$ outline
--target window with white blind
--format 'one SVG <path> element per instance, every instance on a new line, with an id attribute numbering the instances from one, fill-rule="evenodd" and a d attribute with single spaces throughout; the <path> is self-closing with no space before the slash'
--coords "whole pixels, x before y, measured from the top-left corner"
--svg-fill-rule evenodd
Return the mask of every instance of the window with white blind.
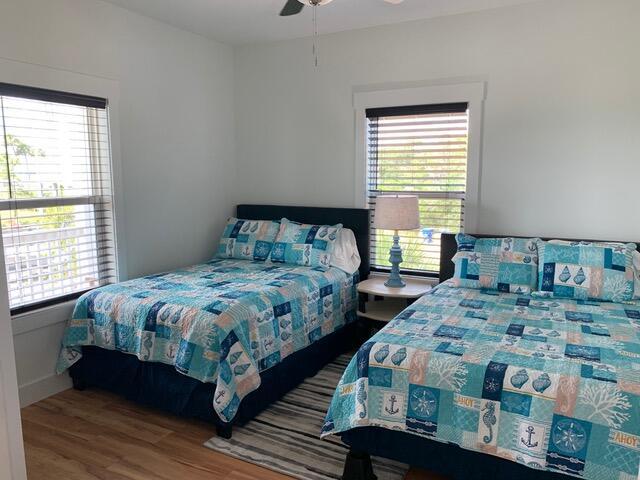
<path id="1" fill-rule="evenodd" d="M 13 314 L 72 298 L 82 292 L 116 280 L 116 268 L 110 150 L 107 104 L 106 99 L 0 83 L 0 217 L 10 306 Z"/>
<path id="2" fill-rule="evenodd" d="M 440 237 L 442 233 L 456 233 L 463 230 L 467 176 L 468 138 L 468 103 L 450 103 L 445 104 L 366 109 L 367 125 L 367 197 L 373 220 L 375 216 L 375 200 L 378 195 L 399 193 L 417 195 L 419 200 L 421 230 L 400 232 L 400 241 L 403 251 L 403 262 L 400 267 L 405 272 L 427 275 L 435 275 L 439 272 L 440 249 Z M 389 266 L 389 250 L 393 242 L 393 231 L 377 230 L 371 227 L 371 261 L 373 269 L 386 270 Z"/>

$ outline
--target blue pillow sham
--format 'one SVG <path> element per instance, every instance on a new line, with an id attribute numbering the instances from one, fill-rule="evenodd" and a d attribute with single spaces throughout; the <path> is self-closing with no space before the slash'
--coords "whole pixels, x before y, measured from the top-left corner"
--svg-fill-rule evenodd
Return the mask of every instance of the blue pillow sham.
<path id="1" fill-rule="evenodd" d="M 271 253 L 271 261 L 275 263 L 282 263 L 307 266 L 328 269 L 331 264 L 332 252 L 343 224 L 329 225 L 317 225 L 296 223 L 283 218 Z"/>
<path id="2" fill-rule="evenodd" d="M 557 240 L 547 242 L 539 241 L 538 246 L 540 254 L 539 276 L 539 291 L 534 292 L 533 296 L 621 302 L 631 301 L 634 296 L 634 279 L 633 256 L 637 246 L 631 243 L 597 242 L 573 242 Z"/>
<path id="3" fill-rule="evenodd" d="M 273 244 L 280 226 L 280 221 L 262 220 L 250 220 L 231 217 L 228 220 L 219 243 L 218 252 L 218 257 L 223 258 L 230 258 L 263 261 L 267 260 L 272 250 Z"/>
<path id="4" fill-rule="evenodd" d="M 495 290 L 505 292 L 528 294 L 535 290 L 537 285 L 538 261 L 537 238 L 477 238 L 467 234 L 461 233 L 455 236 L 458 244 L 458 251 L 453 258 L 455 269 L 451 284 L 456 287 Z"/>

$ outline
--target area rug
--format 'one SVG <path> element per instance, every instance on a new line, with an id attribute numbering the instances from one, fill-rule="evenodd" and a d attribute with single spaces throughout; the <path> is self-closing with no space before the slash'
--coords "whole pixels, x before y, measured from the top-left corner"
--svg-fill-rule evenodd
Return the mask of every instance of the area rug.
<path id="1" fill-rule="evenodd" d="M 243 427 L 234 427 L 232 439 L 226 440 L 216 436 L 208 440 L 204 445 L 209 448 L 230 456 L 303 480 L 337 480 L 341 478 L 345 457 L 349 449 L 336 437 L 320 440 L 319 433 L 335 389 L 351 357 L 350 355 L 343 355 L 327 366 L 315 376 L 307 380 Z M 403 480 L 409 466 L 381 458 L 373 458 L 373 468 L 379 480 Z"/>

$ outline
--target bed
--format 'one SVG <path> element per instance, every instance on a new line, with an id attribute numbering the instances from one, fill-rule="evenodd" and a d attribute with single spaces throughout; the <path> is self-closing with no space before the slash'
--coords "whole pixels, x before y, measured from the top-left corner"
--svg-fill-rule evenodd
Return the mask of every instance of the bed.
<path id="1" fill-rule="evenodd" d="M 244 424 L 307 377 L 312 375 L 338 355 L 353 347 L 361 334 L 355 314 L 357 307 L 356 283 L 369 274 L 368 246 L 369 212 L 363 209 L 238 205 L 235 216 L 254 220 L 278 220 L 283 217 L 303 223 L 330 225 L 340 223 L 353 230 L 362 261 L 357 273 L 350 275 L 336 268 L 325 269 L 242 260 L 215 258 L 206 263 L 103 287 L 87 293 L 78 300 L 74 314 L 66 329 L 58 367 L 59 372 L 69 370 L 75 389 L 97 387 L 120 394 L 136 402 L 183 416 L 200 418 L 215 424 L 218 434 L 230 439 L 233 425 Z"/>
<path id="2" fill-rule="evenodd" d="M 640 459 L 640 302 L 618 303 L 534 297 L 530 295 L 455 288 L 444 282 L 452 277 L 456 243 L 454 235 L 442 235 L 441 284 L 398 315 L 394 320 L 363 345 L 351 362 L 337 388 L 321 434 L 338 435 L 352 448 L 345 462 L 344 480 L 373 480 L 369 455 L 386 457 L 458 479 L 511 479 L 562 480 L 568 475 L 595 480 L 603 479 L 636 480 Z"/>

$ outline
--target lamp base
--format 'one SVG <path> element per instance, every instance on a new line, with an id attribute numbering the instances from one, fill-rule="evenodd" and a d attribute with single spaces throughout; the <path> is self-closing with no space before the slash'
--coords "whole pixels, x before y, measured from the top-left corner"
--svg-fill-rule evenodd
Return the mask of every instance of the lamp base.
<path id="1" fill-rule="evenodd" d="M 392 288 L 401 288 L 406 285 L 401 279 L 399 271 L 399 265 L 403 261 L 401 248 L 399 244 L 399 237 L 396 233 L 393 237 L 393 244 L 390 250 L 389 262 L 391 263 L 391 268 L 388 280 L 383 284 L 386 286 Z"/>
<path id="2" fill-rule="evenodd" d="M 401 288 L 406 286 L 406 283 L 402 281 L 400 277 L 398 276 L 397 278 L 393 278 L 392 280 L 391 276 L 384 284 L 386 286 L 392 288 Z"/>

